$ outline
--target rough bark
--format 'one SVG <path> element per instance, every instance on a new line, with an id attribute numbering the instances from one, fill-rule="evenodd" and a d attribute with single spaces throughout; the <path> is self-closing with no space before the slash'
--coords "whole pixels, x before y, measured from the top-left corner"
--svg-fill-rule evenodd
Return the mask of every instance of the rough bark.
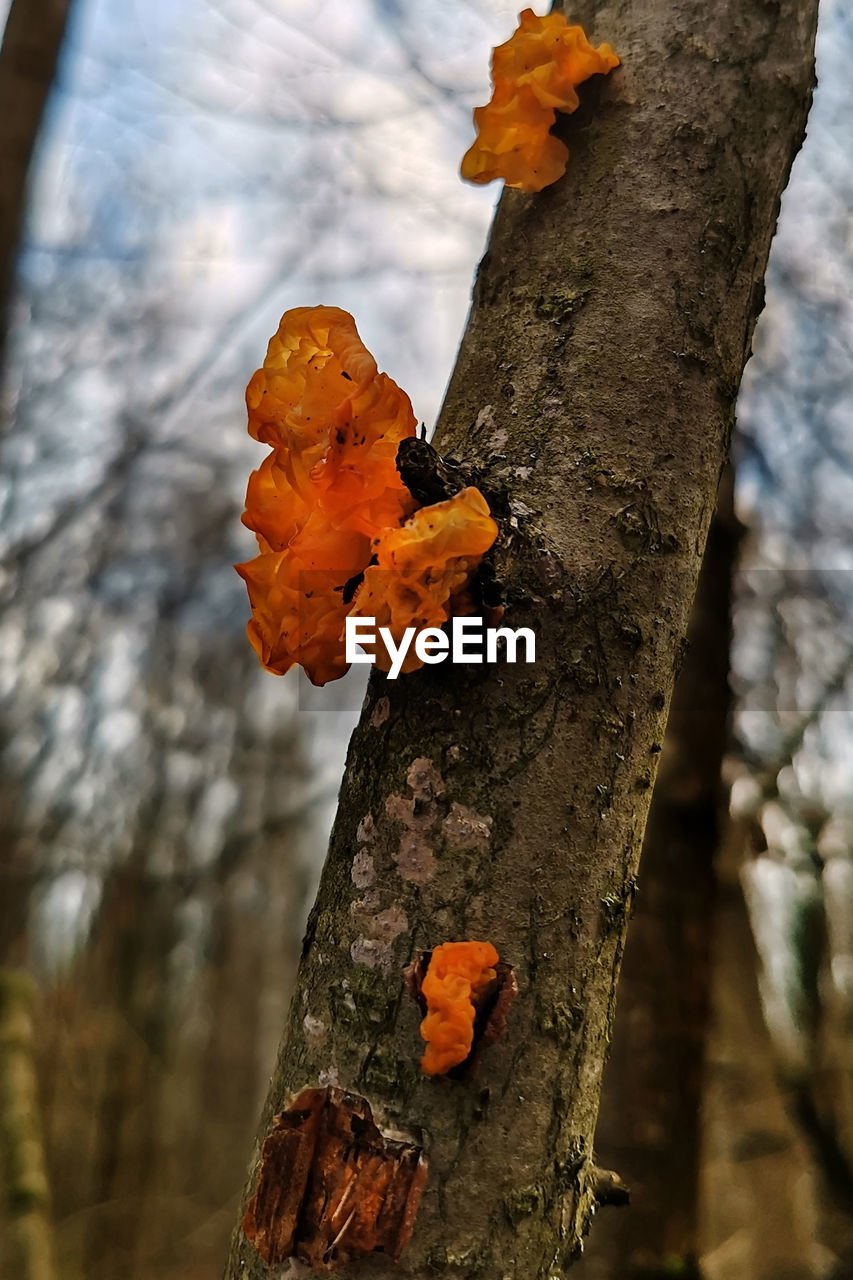
<path id="1" fill-rule="evenodd" d="M 604 1081 L 595 1141 L 602 1159 L 617 1168 L 631 1189 L 630 1211 L 607 1217 L 606 1229 L 593 1231 L 578 1280 L 666 1276 L 677 1266 L 682 1278 L 697 1275 L 701 1109 L 711 973 L 711 946 L 715 896 L 714 860 L 725 798 L 721 772 L 727 738 L 731 584 L 739 531 L 733 512 L 731 472 L 726 471 L 710 531 L 688 631 L 688 651 L 674 689 L 661 764 L 644 837 L 637 896 L 620 979 L 612 1049 Z"/>
<path id="2" fill-rule="evenodd" d="M 6 315 L 14 261 L 21 232 L 28 170 L 49 89 L 53 79 L 69 8 L 68 0 L 12 0 L 0 48 L 0 231 L 0 351 L 6 331 Z"/>
<path id="3" fill-rule="evenodd" d="M 802 136 L 810 90 L 816 4 L 804 0 L 707 6 L 612 1 L 578 13 L 595 39 L 608 38 L 625 60 L 622 68 L 586 93 L 586 106 L 564 126 L 572 157 L 567 178 L 536 197 L 505 193 L 475 288 L 473 308 L 439 423 L 439 447 L 484 470 L 483 486 L 498 509 L 505 489 L 510 547 L 499 563 L 512 623 L 536 629 L 536 666 L 434 667 L 395 683 L 373 678 L 351 748 L 327 864 L 307 934 L 297 991 L 262 1122 L 261 1138 L 292 1094 L 306 1085 L 337 1083 L 366 1097 L 378 1122 L 421 1138 L 429 1154 L 430 1180 L 397 1275 L 553 1278 L 576 1256 L 593 1207 L 592 1141 L 617 974 L 661 737 L 729 436 L 734 400 L 761 296 L 761 281 L 782 187 Z M 416 951 L 453 937 L 489 937 L 517 971 L 521 992 L 502 1040 L 487 1053 L 473 1085 L 421 1075 L 417 1009 L 404 994 L 400 971 Z M 260 1277 L 270 1272 L 237 1229 L 227 1276 Z M 378 1256 L 337 1272 L 368 1280 L 389 1273 L 388 1261 Z"/>

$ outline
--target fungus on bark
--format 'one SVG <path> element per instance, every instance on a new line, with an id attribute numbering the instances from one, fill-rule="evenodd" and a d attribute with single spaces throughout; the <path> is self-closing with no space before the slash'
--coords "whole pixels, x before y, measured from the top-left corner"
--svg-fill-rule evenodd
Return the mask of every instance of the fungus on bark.
<path id="1" fill-rule="evenodd" d="M 580 102 L 575 87 L 595 74 L 606 74 L 620 62 L 608 43 L 593 48 L 580 25 L 570 25 L 560 12 L 537 17 L 530 8 L 520 14 L 519 26 L 508 41 L 494 49 L 492 60 L 493 95 L 488 104 L 473 111 L 478 136 L 462 160 L 461 177 L 475 183 L 486 183 L 501 177 L 507 186 L 534 193 L 558 180 L 564 174 L 569 154 L 566 145 L 550 133 L 558 111 L 567 114 L 576 110 Z"/>
<path id="2" fill-rule="evenodd" d="M 286 312 L 269 346 L 264 364 L 251 378 L 246 393 L 251 436 L 272 447 L 281 475 L 309 508 L 321 512 L 332 527 L 373 537 L 379 529 L 397 523 L 415 507 L 396 469 L 396 453 L 400 440 L 415 435 L 415 417 L 408 397 L 387 374 L 379 373 L 376 363 L 361 341 L 352 316 L 337 307 L 299 307 Z M 254 529 L 250 512 L 245 522 Z"/>
<path id="3" fill-rule="evenodd" d="M 398 646 L 407 628 L 439 628 L 451 616 L 471 614 L 474 608 L 467 588 L 482 556 L 493 544 L 499 530 L 479 489 L 467 487 L 446 501 L 418 509 L 402 526 L 387 530 L 374 541 L 375 562 L 365 570 L 363 581 L 356 592 L 350 613 L 376 619 L 376 627 L 387 627 Z M 392 660 L 381 640 L 377 640 L 376 665 L 387 672 Z M 407 673 L 423 665 L 413 648 L 409 648 L 400 670 Z"/>
<path id="4" fill-rule="evenodd" d="M 519 991 L 512 967 L 501 960 L 492 943 L 475 941 L 441 943 L 430 952 L 423 952 L 403 973 L 408 989 L 424 1014 L 420 1029 L 426 1048 L 421 1060 L 422 1070 L 429 1075 L 449 1074 L 459 1079 L 472 1075 L 481 1050 L 496 1041 L 505 1029 L 507 1010 Z"/>
<path id="5" fill-rule="evenodd" d="M 346 616 L 366 616 L 365 605 L 372 602 L 397 636 L 409 626 L 442 625 L 454 611 L 471 612 L 467 589 L 481 557 L 496 539 L 497 527 L 479 490 L 467 488 L 446 501 L 423 508 L 406 486 L 396 463 L 400 444 L 415 437 L 415 418 L 408 396 L 383 372 L 360 340 L 352 316 L 336 307 L 299 307 L 285 313 L 261 369 L 254 374 L 246 390 L 250 434 L 272 451 L 249 479 L 243 522 L 256 534 L 260 554 L 235 568 L 246 583 L 253 613 L 247 633 L 265 668 L 280 675 L 298 663 L 317 686 L 340 677 L 348 670 L 344 637 Z M 412 651 L 403 670 L 423 665 Z M 364 574 L 369 583 L 353 595 Z M 376 557 L 379 573 L 368 568 Z"/>

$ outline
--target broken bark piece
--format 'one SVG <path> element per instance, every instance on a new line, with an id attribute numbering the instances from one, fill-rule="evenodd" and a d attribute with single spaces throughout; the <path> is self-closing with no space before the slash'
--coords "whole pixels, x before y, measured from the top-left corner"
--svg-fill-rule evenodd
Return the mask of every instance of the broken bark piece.
<path id="1" fill-rule="evenodd" d="M 512 966 L 498 959 L 492 966 L 494 977 L 469 994 L 469 998 L 474 1010 L 473 1031 L 470 1050 L 466 1056 L 445 1070 L 428 1072 L 428 1074 L 443 1074 L 453 1079 L 468 1080 L 475 1074 L 481 1052 L 498 1040 L 505 1030 L 508 1009 L 518 994 L 518 987 Z M 429 969 L 434 951 L 424 951 L 403 972 L 406 989 L 417 1004 L 425 1018 L 429 1011 L 429 1005 L 423 990 L 423 983 Z"/>
<path id="2" fill-rule="evenodd" d="M 243 1216 L 242 1231 L 268 1265 L 277 1265 L 294 1256 L 320 1270 L 330 1270 L 351 1260 L 378 1251 L 396 1262 L 409 1239 L 427 1176 L 427 1162 L 420 1146 L 384 1136 L 375 1124 L 369 1103 L 361 1096 L 331 1086 L 305 1089 L 275 1119 L 262 1148 L 256 1188 Z"/>

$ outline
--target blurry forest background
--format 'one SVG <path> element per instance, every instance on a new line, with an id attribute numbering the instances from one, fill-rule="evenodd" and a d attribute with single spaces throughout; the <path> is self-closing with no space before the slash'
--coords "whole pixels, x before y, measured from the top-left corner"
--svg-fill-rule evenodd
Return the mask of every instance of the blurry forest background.
<path id="1" fill-rule="evenodd" d="M 74 0 L 34 161 L 9 319 L 0 447 L 0 711 L 3 737 L 0 782 L 0 966 L 29 971 L 38 986 L 30 1007 L 51 1208 L 60 1272 L 67 1280 L 205 1278 L 219 1275 L 286 1006 L 304 921 L 322 859 L 363 672 L 317 696 L 301 678 L 263 674 L 245 638 L 246 599 L 231 565 L 253 551 L 239 518 L 248 473 L 262 453 L 246 436 L 243 390 L 285 308 L 322 302 L 352 310 L 366 344 L 431 426 L 449 374 L 496 193 L 462 186 L 456 167 L 471 137 L 470 108 L 488 97 L 488 51 L 513 29 L 517 7 L 497 0 L 145 0 Z M 633 1185 L 634 1207 L 598 1219 L 579 1277 L 624 1277 L 695 1247 L 707 1280 L 839 1280 L 853 1272 L 853 599 L 853 13 L 843 0 L 825 0 L 818 40 L 819 90 L 780 221 L 761 320 L 739 407 L 735 507 L 722 503 L 714 584 L 703 619 L 717 683 L 676 715 L 664 749 L 659 792 L 682 826 L 681 844 L 649 838 L 603 1113 L 598 1156 Z M 719 770 L 707 764 L 697 706 L 724 732 L 729 560 L 737 542 L 730 731 L 723 772 L 732 808 L 712 867 Z M 668 974 L 685 973 L 687 955 L 697 964 L 686 1007 L 649 998 Z M 22 1206 L 8 1195 L 0 1217 L 0 1274 L 12 1274 L 10 1222 Z"/>

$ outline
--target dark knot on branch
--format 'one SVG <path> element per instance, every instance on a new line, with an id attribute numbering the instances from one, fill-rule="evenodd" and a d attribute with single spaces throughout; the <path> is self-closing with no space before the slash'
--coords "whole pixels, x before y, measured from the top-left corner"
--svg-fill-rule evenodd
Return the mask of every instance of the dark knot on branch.
<path id="1" fill-rule="evenodd" d="M 589 1172 L 590 1185 L 595 1202 L 599 1206 L 623 1206 L 630 1203 L 630 1190 L 617 1173 L 591 1166 Z"/>

